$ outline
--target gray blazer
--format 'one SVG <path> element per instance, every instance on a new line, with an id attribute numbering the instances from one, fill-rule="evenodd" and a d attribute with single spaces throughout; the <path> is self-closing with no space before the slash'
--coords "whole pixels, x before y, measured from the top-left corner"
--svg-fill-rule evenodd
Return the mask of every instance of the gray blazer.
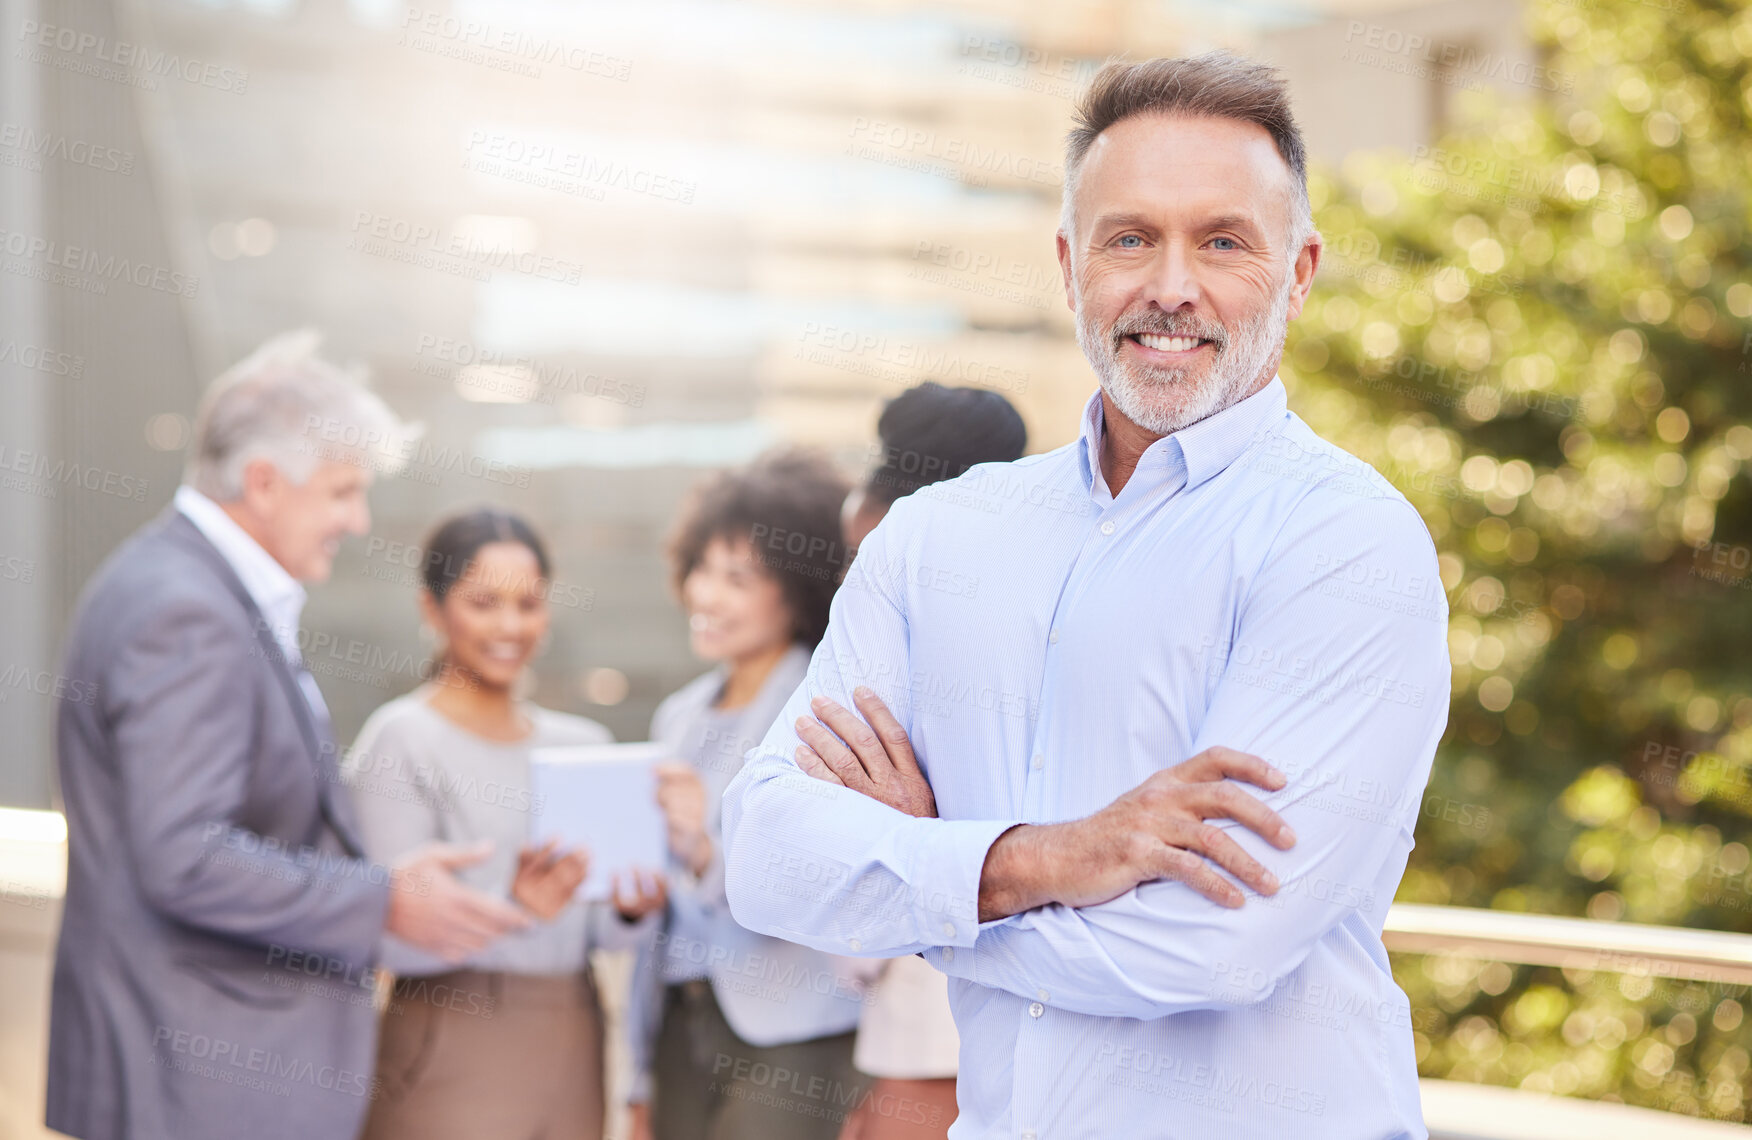
<path id="1" fill-rule="evenodd" d="M 56 738 L 57 763 L 68 823 L 68 882 L 53 979 L 46 1123 L 55 1130 L 91 1140 L 352 1137 L 372 1097 L 376 1026 L 370 992 L 362 988 L 386 920 L 387 872 L 362 860 L 349 804 L 337 782 L 333 737 L 312 711 L 260 613 L 226 560 L 174 507 L 128 540 L 99 570 L 79 602 L 70 634 Z"/>

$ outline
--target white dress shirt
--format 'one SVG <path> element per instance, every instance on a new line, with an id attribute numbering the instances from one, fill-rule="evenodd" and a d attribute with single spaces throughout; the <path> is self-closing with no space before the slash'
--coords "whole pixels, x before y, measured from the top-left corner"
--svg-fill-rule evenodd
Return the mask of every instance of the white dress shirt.
<path id="1" fill-rule="evenodd" d="M 297 634 L 307 593 L 303 586 L 217 503 L 189 485 L 178 487 L 173 500 L 174 506 L 194 524 L 232 568 L 259 609 L 307 699 L 320 720 L 328 720 L 328 709 L 312 674 L 302 668 Z"/>
<path id="2" fill-rule="evenodd" d="M 1287 406 L 1279 379 L 1254 395 L 1149 447 L 1117 497 L 1101 475 L 1102 402 L 1091 398 L 1077 442 L 1015 463 L 983 465 L 899 501 L 858 553 L 806 678 L 724 797 L 728 901 L 747 927 L 841 954 L 919 953 L 948 976 L 962 1046 L 954 1140 L 1173 1137 L 1191 1140 L 1423 1138 L 1408 1002 L 1393 980 L 1379 933 L 1411 848 L 1419 801 L 1448 711 L 1446 608 L 1431 538 L 1414 508 L 1369 466 L 1318 438 Z M 1149 776 L 1216 744 L 1262 755 L 1291 776 L 1283 792 L 1256 792 L 1294 827 L 1299 842 L 1280 852 L 1233 822 L 1215 821 L 1283 880 L 1279 894 L 1223 909 L 1175 881 L 1148 882 L 1096 907 L 1048 906 L 980 925 L 978 887 L 988 846 L 1014 823 L 1073 820 L 1096 812 Z M 847 704 L 856 684 L 874 687 L 905 726 L 934 789 L 940 819 L 914 819 L 849 790 L 809 779 L 793 764 L 794 721 L 817 693 Z"/>

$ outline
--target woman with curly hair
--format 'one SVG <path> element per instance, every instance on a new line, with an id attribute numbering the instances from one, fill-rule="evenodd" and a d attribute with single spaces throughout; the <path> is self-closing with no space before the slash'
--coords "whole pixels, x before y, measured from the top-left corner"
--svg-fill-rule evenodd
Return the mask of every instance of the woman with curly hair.
<path id="1" fill-rule="evenodd" d="M 677 529 L 670 551 L 674 583 L 686 614 L 693 651 L 715 667 L 662 702 L 653 719 L 651 739 L 672 745 L 677 761 L 660 769 L 658 797 L 668 824 L 670 893 L 663 929 L 637 970 L 629 1020 L 635 1065 L 631 1134 L 638 1140 L 832 1140 L 864 1089 L 852 1063 L 853 1039 L 865 995 L 849 961 L 744 930 L 727 908 L 718 804 L 721 794 L 800 681 L 827 623 L 829 606 L 848 556 L 840 531 L 840 511 L 849 487 L 822 456 L 787 450 L 765 456 L 745 469 L 721 473 L 698 489 Z M 831 872 L 822 868 L 822 889 L 832 889 Z"/>

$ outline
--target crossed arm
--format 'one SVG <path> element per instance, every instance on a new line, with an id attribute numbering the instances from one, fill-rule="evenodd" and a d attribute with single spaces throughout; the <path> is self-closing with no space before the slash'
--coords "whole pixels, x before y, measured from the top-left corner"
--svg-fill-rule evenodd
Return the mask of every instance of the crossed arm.
<path id="1" fill-rule="evenodd" d="M 1336 927 L 1357 917 L 1377 929 L 1410 846 L 1409 823 L 1445 720 L 1448 684 L 1444 623 L 1424 614 L 1326 598 L 1312 548 L 1434 572 L 1433 550 L 1414 513 L 1402 502 L 1363 500 L 1336 514 L 1308 513 L 1257 581 L 1238 618 L 1236 643 L 1301 666 L 1306 682 L 1288 683 L 1231 665 L 1219 682 L 1189 760 L 1157 774 L 1086 819 L 1041 827 L 1010 820 L 930 819 L 904 737 L 911 710 L 906 686 L 877 681 L 893 717 L 851 692 L 848 663 L 887 662 L 893 678 L 909 676 L 907 626 L 897 583 L 842 591 L 808 678 L 725 796 L 729 900 L 738 920 L 755 929 L 836 952 L 893 955 L 951 946 L 957 953 L 926 956 L 947 973 L 1033 999 L 1044 989 L 1055 1006 L 1096 1015 L 1143 1018 L 1259 1003 Z M 1272 896 L 1267 864 L 1281 883 L 1273 898 L 1246 898 L 1217 868 Z M 853 746 L 836 745 L 808 722 L 819 717 Z M 815 699 L 859 707 L 874 728 Z M 1356 805 L 1345 802 L 1357 788 L 1377 789 Z M 1235 778 L 1261 788 L 1260 800 L 1241 790 Z M 1276 758 L 1281 779 L 1259 757 Z"/>

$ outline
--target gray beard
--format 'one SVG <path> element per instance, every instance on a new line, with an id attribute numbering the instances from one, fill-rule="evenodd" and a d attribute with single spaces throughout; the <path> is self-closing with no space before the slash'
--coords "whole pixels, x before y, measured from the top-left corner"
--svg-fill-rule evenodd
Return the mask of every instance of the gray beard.
<path id="1" fill-rule="evenodd" d="M 1289 272 L 1269 307 L 1233 333 L 1218 323 L 1182 314 L 1121 316 L 1109 330 L 1096 329 L 1077 290 L 1077 342 L 1096 372 L 1100 385 L 1119 411 L 1138 426 L 1164 436 L 1198 422 L 1238 402 L 1248 394 L 1268 364 L 1281 351 L 1287 330 L 1289 294 L 1295 280 Z M 1119 359 L 1120 340 L 1138 332 L 1196 336 L 1211 340 L 1216 355 L 1202 380 L 1185 368 L 1129 367 Z"/>

